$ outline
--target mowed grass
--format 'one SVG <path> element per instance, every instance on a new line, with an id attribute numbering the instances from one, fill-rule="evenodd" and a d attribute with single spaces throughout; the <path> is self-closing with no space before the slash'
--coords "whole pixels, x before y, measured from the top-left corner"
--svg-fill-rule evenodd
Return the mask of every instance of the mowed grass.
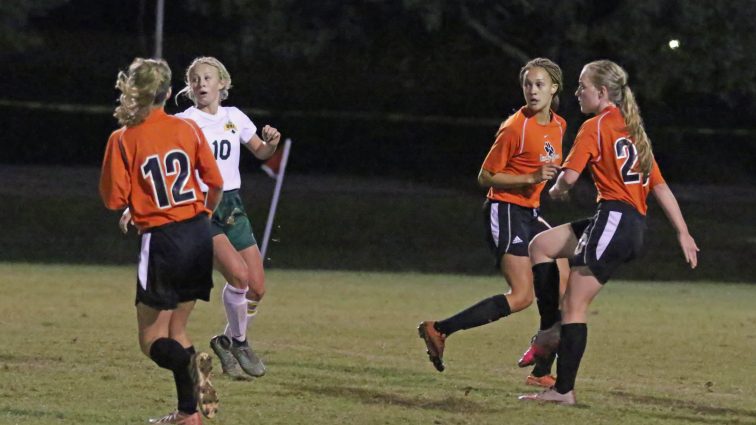
<path id="1" fill-rule="evenodd" d="M 449 337 L 446 355 L 447 371 L 438 374 L 429 363 L 415 329 L 419 320 L 442 318 L 503 289 L 500 277 L 274 270 L 268 273 L 269 291 L 252 329 L 252 342 L 269 367 L 267 376 L 250 382 L 234 382 L 219 376 L 214 380 L 221 397 L 221 411 L 212 424 L 756 424 L 756 287 L 745 285 L 694 283 L 611 282 L 591 308 L 588 346 L 577 382 L 578 407 L 527 404 L 516 400 L 517 396 L 532 389 L 522 384 L 527 372 L 515 364 L 537 324 L 535 307 L 478 329 L 461 332 Z M 0 263 L 0 424 L 142 424 L 149 417 L 174 409 L 175 391 L 170 373 L 158 367 L 138 351 L 133 300 L 136 268 Z M 189 328 L 198 349 L 207 351 L 209 337 L 222 330 L 224 319 L 217 288 L 210 303 L 198 303 Z M 223 283 L 217 274 L 216 288 Z"/>

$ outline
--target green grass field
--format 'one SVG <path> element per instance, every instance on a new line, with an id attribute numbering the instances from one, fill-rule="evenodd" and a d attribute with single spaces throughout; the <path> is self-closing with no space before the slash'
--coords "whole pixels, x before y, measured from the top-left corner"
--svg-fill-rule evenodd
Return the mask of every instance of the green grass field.
<path id="1" fill-rule="evenodd" d="M 471 175 L 453 185 L 381 178 L 291 175 L 286 178 L 266 265 L 270 268 L 450 273 L 493 276 L 497 272 L 484 237 L 485 227 L 481 210 L 485 192 L 475 185 L 475 176 Z M 123 237 L 116 226 L 120 213 L 105 210 L 96 190 L 100 171 L 93 167 L 33 167 L 0 165 L 0 194 L 4 200 L 0 217 L 0 262 L 103 264 L 128 264 L 134 261 L 138 239 L 134 231 Z M 752 212 L 756 207 L 756 187 L 681 187 L 677 194 L 692 234 L 701 249 L 698 269 L 690 270 L 684 262 L 673 230 L 656 204 L 651 202 L 643 252 L 636 262 L 618 271 L 617 278 L 632 280 L 674 281 L 679 280 L 756 283 L 756 263 L 753 259 L 756 235 Z M 273 183 L 267 176 L 245 173 L 242 194 L 258 240 L 262 239 Z M 544 195 L 543 215 L 554 225 L 590 216 L 595 213 L 595 194 L 587 182 L 576 187 L 573 201 L 566 203 L 549 202 Z"/>
<path id="2" fill-rule="evenodd" d="M 537 323 L 535 307 L 479 329 L 461 332 L 449 338 L 445 357 L 448 370 L 438 374 L 429 363 L 414 327 L 420 320 L 444 317 L 503 289 L 500 277 L 275 270 L 268 273 L 269 293 L 252 328 L 252 342 L 267 363 L 268 375 L 251 382 L 234 382 L 217 376 L 215 383 L 221 395 L 221 412 L 210 424 L 708 424 L 756 424 L 756 309 L 756 287 L 746 285 L 679 282 L 657 283 L 612 281 L 592 306 L 588 346 L 577 382 L 578 407 L 532 405 L 516 401 L 516 396 L 531 389 L 522 384 L 526 372 L 515 365 Z M 174 389 L 169 372 L 158 368 L 138 351 L 133 303 L 135 272 L 134 266 L 117 267 L 0 263 L 0 332 L 0 424 L 136 424 L 174 409 Z M 189 327 L 198 349 L 209 350 L 208 338 L 222 329 L 224 321 L 217 289 L 210 303 L 199 303 Z"/>

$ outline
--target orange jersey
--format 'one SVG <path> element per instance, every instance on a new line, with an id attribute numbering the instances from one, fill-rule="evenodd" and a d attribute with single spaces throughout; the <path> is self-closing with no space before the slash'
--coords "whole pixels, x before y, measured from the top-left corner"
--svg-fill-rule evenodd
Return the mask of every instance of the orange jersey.
<path id="1" fill-rule="evenodd" d="M 493 174 L 502 173 L 517 175 L 529 174 L 536 171 L 545 163 L 561 164 L 562 158 L 562 140 L 566 125 L 565 119 L 553 112 L 551 121 L 545 125 L 539 124 L 527 108 L 523 107 L 507 119 L 500 127 L 494 143 L 484 161 L 482 165 L 483 169 Z M 506 202 L 529 208 L 537 208 L 540 204 L 540 196 L 546 181 L 525 187 L 505 189 L 490 188 L 486 197 L 492 200 Z"/>
<path id="2" fill-rule="evenodd" d="M 615 105 L 606 108 L 596 116 L 584 122 L 579 131 L 574 144 L 565 162 L 564 168 L 568 168 L 580 173 L 588 163 L 598 194 L 598 201 L 605 200 L 621 201 L 633 206 L 644 216 L 647 211 L 647 195 L 654 186 L 665 183 L 655 159 L 650 175 L 644 179 L 642 173 L 636 172 L 637 152 L 626 128 L 626 124 L 620 110 Z"/>
<path id="3" fill-rule="evenodd" d="M 202 212 L 209 212 L 204 203 L 204 196 L 200 189 L 195 170 L 209 187 L 223 188 L 223 181 L 212 152 L 202 132 L 193 121 L 167 115 L 163 109 L 156 109 L 141 123 L 133 127 L 124 127 L 113 132 L 108 141 L 103 161 L 99 188 L 101 197 L 106 207 L 115 210 L 129 206 L 135 226 L 140 229 L 146 229 L 191 218 Z"/>

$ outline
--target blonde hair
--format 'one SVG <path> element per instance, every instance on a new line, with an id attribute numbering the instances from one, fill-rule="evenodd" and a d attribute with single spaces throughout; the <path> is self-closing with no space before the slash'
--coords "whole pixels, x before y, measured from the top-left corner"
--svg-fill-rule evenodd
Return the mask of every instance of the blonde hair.
<path id="1" fill-rule="evenodd" d="M 638 151 L 638 170 L 646 176 L 650 175 L 653 165 L 653 154 L 651 142 L 645 131 L 639 108 L 632 92 L 628 84 L 628 74 L 620 65 L 608 60 L 598 60 L 585 65 L 588 77 L 596 88 L 607 87 L 609 100 L 618 105 L 626 123 L 626 130 L 630 134 L 630 138 Z"/>
<path id="2" fill-rule="evenodd" d="M 136 58 L 131 64 L 127 71 L 119 71 L 115 87 L 121 92 L 119 99 L 120 105 L 116 107 L 113 116 L 118 119 L 119 124 L 131 127 L 139 124 L 144 121 L 153 105 L 163 105 L 169 93 L 171 81 L 171 71 L 167 63 L 163 60 Z"/>
<path id="3" fill-rule="evenodd" d="M 232 81 L 229 73 L 225 66 L 219 60 L 214 57 L 197 57 L 193 61 L 186 70 L 184 82 L 185 82 L 185 87 L 176 95 L 176 102 L 178 102 L 178 97 L 183 95 L 190 99 L 196 106 L 196 100 L 193 92 L 191 88 L 191 80 L 190 76 L 193 71 L 198 65 L 203 64 L 215 67 L 218 71 L 219 79 L 225 83 L 223 88 L 220 92 L 220 100 L 227 100 L 229 92 L 232 86 Z"/>
<path id="4" fill-rule="evenodd" d="M 551 79 L 553 84 L 557 84 L 557 90 L 553 96 L 551 102 L 551 109 L 555 111 L 558 110 L 559 104 L 559 98 L 558 96 L 561 92 L 563 88 L 563 80 L 561 67 L 547 58 L 535 58 L 526 63 L 521 69 L 519 75 L 519 80 L 521 85 L 524 84 L 524 75 L 530 69 L 538 67 L 544 69 Z"/>

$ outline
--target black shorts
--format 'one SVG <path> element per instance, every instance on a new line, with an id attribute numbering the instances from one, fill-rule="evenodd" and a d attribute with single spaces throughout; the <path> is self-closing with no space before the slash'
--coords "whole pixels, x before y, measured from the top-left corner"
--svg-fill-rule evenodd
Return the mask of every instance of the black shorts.
<path id="1" fill-rule="evenodd" d="M 601 284 L 605 284 L 620 265 L 633 259 L 640 254 L 643 244 L 643 236 L 645 229 L 645 217 L 630 205 L 619 201 L 601 201 L 594 217 L 570 223 L 572 228 L 579 240 L 574 256 L 569 259 L 571 267 L 587 266 Z"/>
<path id="2" fill-rule="evenodd" d="M 138 269 L 136 303 L 141 303 L 159 310 L 168 310 L 175 309 L 179 303 L 200 299 L 208 301 L 212 287 L 213 247 L 208 216 L 202 213 L 189 220 L 167 224 L 147 231 L 141 235 L 141 249 Z"/>
<path id="3" fill-rule="evenodd" d="M 484 204 L 484 211 L 486 227 L 486 238 L 489 245 L 496 258 L 496 268 L 500 267 L 501 260 L 504 254 L 508 254 L 528 257 L 528 246 L 530 242 L 538 233 L 552 228 L 539 214 L 538 209 L 528 208 L 509 203 L 494 201 L 487 199 Z"/>

